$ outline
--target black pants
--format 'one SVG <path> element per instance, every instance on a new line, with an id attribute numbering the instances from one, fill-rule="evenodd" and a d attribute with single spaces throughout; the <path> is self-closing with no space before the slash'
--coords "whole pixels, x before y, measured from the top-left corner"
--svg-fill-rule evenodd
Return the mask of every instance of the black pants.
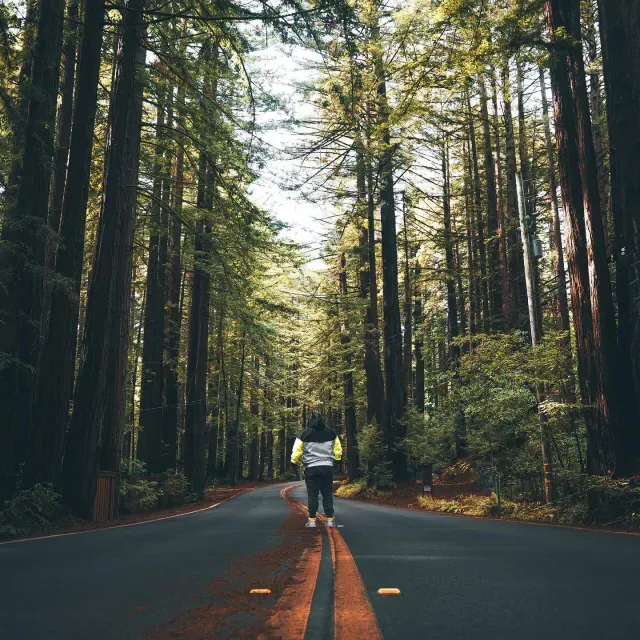
<path id="1" fill-rule="evenodd" d="M 333 466 L 318 466 L 305 469 L 305 481 L 307 486 L 309 515 L 311 517 L 315 517 L 319 504 L 319 493 L 322 493 L 324 514 L 328 517 L 333 517 L 334 513 L 332 492 L 333 488 Z"/>

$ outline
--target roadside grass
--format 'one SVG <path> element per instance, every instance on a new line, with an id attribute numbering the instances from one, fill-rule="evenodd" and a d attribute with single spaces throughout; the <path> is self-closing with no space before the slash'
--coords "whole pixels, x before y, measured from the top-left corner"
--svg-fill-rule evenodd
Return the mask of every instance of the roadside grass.
<path id="1" fill-rule="evenodd" d="M 621 487 L 619 482 L 597 480 L 597 487 L 551 505 L 537 502 L 507 500 L 503 498 L 499 503 L 495 491 L 488 495 L 464 494 L 442 497 L 435 497 L 419 494 L 416 484 L 395 485 L 391 491 L 380 491 L 373 487 L 368 487 L 365 481 L 361 480 L 350 483 L 345 482 L 336 490 L 335 495 L 340 498 L 361 500 L 378 504 L 415 509 L 433 512 L 485 518 L 501 518 L 526 522 L 574 526 L 596 526 L 635 532 L 640 531 L 640 510 L 638 503 L 638 486 Z M 439 485 L 435 485 L 434 489 L 437 493 Z"/>

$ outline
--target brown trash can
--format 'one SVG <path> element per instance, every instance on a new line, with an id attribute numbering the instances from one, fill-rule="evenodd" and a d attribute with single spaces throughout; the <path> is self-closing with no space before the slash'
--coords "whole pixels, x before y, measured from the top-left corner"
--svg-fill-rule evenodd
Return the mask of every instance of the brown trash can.
<path id="1" fill-rule="evenodd" d="M 96 493 L 93 508 L 93 521 L 98 522 L 106 522 L 115 519 L 117 494 L 116 495 L 117 481 L 117 472 L 100 471 L 97 478 Z"/>

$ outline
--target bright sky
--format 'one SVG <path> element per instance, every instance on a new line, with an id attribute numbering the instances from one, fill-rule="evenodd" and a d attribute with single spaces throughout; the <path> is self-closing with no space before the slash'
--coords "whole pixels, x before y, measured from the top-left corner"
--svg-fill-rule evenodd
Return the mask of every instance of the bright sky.
<path id="1" fill-rule="evenodd" d="M 302 244 L 311 257 L 318 254 L 324 245 L 325 220 L 333 214 L 332 207 L 311 202 L 300 189 L 292 189 L 301 180 L 304 170 L 299 160 L 293 159 L 287 150 L 300 142 L 299 130 L 286 124 L 289 118 L 306 118 L 314 115 L 313 107 L 304 101 L 299 89 L 299 84 L 310 79 L 313 73 L 306 65 L 312 60 L 310 52 L 298 47 L 275 44 L 252 55 L 251 68 L 262 71 L 260 88 L 265 92 L 274 93 L 282 99 L 284 109 L 258 114 L 258 123 L 266 129 L 260 132 L 260 136 L 271 148 L 272 158 L 267 160 L 259 178 L 252 186 L 251 194 L 255 203 L 270 212 L 277 218 L 291 227 L 283 235 Z"/>

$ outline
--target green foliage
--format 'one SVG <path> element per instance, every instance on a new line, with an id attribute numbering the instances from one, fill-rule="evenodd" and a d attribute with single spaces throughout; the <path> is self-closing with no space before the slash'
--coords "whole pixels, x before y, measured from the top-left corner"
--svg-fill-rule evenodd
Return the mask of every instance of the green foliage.
<path id="1" fill-rule="evenodd" d="M 61 505 L 61 497 L 50 484 L 36 484 L 30 489 L 18 491 L 12 499 L 7 502 L 4 510 L 0 512 L 0 537 L 7 537 L 14 538 L 26 536 L 36 533 L 50 531 L 56 527 L 56 521 L 65 512 Z"/>
<path id="2" fill-rule="evenodd" d="M 366 478 L 366 482 L 367 486 L 382 489 L 391 487 L 392 483 L 392 475 L 391 464 L 387 457 L 387 449 L 380 430 L 376 424 L 366 426 L 361 432 L 359 438 L 359 449 L 362 475 Z"/>
<path id="3" fill-rule="evenodd" d="M 120 483 L 119 496 L 121 512 L 130 513 L 135 513 L 152 511 L 158 507 L 158 501 L 160 493 L 158 488 L 159 484 L 157 481 L 149 480 L 135 476 L 129 476 Z"/>

